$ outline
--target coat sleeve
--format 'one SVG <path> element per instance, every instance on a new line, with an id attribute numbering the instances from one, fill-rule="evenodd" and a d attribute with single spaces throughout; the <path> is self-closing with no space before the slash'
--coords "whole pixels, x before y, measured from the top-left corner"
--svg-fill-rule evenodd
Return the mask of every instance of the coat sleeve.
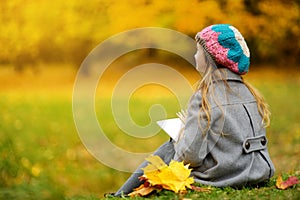
<path id="1" fill-rule="evenodd" d="M 206 135 L 208 135 L 202 131 L 206 130 L 207 122 L 206 117 L 199 117 L 205 114 L 200 112 L 201 104 L 201 100 L 202 98 L 200 92 L 196 92 L 191 98 L 188 108 L 188 112 L 185 124 L 183 135 L 177 143 L 174 143 L 175 153 L 174 159 L 178 161 L 184 161 L 184 163 L 188 163 L 192 167 L 197 167 L 201 165 L 207 153 L 207 139 Z"/>

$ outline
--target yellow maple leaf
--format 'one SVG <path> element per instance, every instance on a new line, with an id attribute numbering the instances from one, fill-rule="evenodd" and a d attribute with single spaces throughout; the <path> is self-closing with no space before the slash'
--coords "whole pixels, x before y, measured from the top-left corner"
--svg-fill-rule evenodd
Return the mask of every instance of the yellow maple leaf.
<path id="1" fill-rule="evenodd" d="M 181 191 L 186 191 L 186 187 L 190 188 L 192 183 L 194 183 L 194 179 L 188 176 L 190 176 L 191 169 L 188 169 L 188 165 L 184 165 L 183 162 L 179 162 L 172 160 L 169 165 L 169 166 L 164 163 L 162 159 L 158 156 L 151 156 L 145 160 L 149 161 L 149 163 L 144 169 L 143 167 L 144 174 L 142 177 L 146 180 L 152 185 L 150 186 L 160 186 L 165 189 L 171 190 L 177 193 Z"/>
<path id="2" fill-rule="evenodd" d="M 143 179 L 149 180 L 147 181 L 152 185 L 156 185 L 161 183 L 160 177 L 158 175 L 162 169 L 169 167 L 164 163 L 164 161 L 158 156 L 151 156 L 145 159 L 149 162 L 148 165 L 144 168 L 141 169 L 144 171 Z"/>
<path id="3" fill-rule="evenodd" d="M 155 171 L 160 170 L 163 168 L 167 167 L 167 166 L 164 162 L 160 157 L 156 155 L 152 155 L 145 159 L 149 162 L 147 166 L 144 168 L 143 169 L 144 172 L 151 172 Z"/>

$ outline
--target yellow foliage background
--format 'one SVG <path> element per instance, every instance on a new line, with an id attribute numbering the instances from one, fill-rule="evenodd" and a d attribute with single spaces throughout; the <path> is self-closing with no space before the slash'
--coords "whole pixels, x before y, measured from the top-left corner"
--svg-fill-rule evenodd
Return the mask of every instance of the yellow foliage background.
<path id="1" fill-rule="evenodd" d="M 300 46 L 299 38 L 300 34 L 299 23 L 299 1 L 293 0 L 289 1 L 279 0 L 262 0 L 258 1 L 252 0 L 200 0 L 180 1 L 163 0 L 159 1 L 149 0 L 133 0 L 129 1 L 105 0 L 91 0 L 87 1 L 81 0 L 73 1 L 69 0 L 63 1 L 55 0 L 51 1 L 43 0 L 2 0 L 0 6 L 0 44 L 2 48 L 0 52 L 0 64 L 13 64 L 18 70 L 27 65 L 33 65 L 40 62 L 66 62 L 71 63 L 78 67 L 82 60 L 95 46 L 108 37 L 119 32 L 139 27 L 152 26 L 169 28 L 180 31 L 193 37 L 199 31 L 206 26 L 216 23 L 229 23 L 237 27 L 245 37 L 252 51 L 252 62 L 257 63 L 276 62 L 281 61 L 285 63 L 299 63 L 298 59 Z"/>
<path id="2" fill-rule="evenodd" d="M 245 78 L 263 93 L 270 105 L 272 113 L 271 126 L 268 130 L 270 153 L 278 173 L 299 170 L 300 140 L 300 113 L 298 108 L 300 78 L 299 51 L 300 47 L 299 12 L 300 2 L 296 0 L 199 0 L 179 1 L 163 0 L 158 1 L 150 0 L 63 0 L 1 0 L 0 5 L 0 142 L 0 199 L 64 199 L 68 197 L 76 199 L 77 195 L 91 195 L 99 196 L 106 192 L 116 191 L 127 178 L 129 174 L 112 169 L 99 162 L 87 151 L 77 134 L 72 115 L 72 92 L 77 70 L 83 60 L 94 47 L 109 37 L 126 30 L 147 26 L 168 28 L 180 31 L 192 37 L 205 26 L 216 23 L 229 23 L 237 27 L 246 39 L 251 51 L 251 63 L 257 64 Z M 165 58 L 147 58 L 147 52 L 135 52 L 142 60 L 137 59 L 131 54 L 118 60 L 109 67 L 103 79 L 104 91 L 97 91 L 97 109 L 100 121 L 102 120 L 110 140 L 121 148 L 134 152 L 154 151 L 162 142 L 168 139 L 166 134 L 162 132 L 149 140 L 136 140 L 126 135 L 116 126 L 111 112 L 110 95 L 116 83 L 131 66 L 136 66 L 146 61 L 151 62 L 164 61 L 163 63 L 176 69 L 193 84 L 199 79 L 199 74 L 182 60 Z M 149 123 L 148 109 L 159 101 L 166 109 L 169 117 L 174 117 L 179 108 L 177 100 L 167 89 L 149 86 L 137 91 L 130 100 L 133 119 L 143 125 Z M 297 66 L 293 68 L 286 68 L 290 65 Z M 176 86 L 180 87 L 179 82 L 175 81 Z"/>

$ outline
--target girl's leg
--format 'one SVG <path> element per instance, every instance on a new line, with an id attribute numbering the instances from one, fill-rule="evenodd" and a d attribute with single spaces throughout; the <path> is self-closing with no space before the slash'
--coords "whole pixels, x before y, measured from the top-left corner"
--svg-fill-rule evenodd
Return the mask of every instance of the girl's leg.
<path id="1" fill-rule="evenodd" d="M 144 182 L 142 182 L 137 178 L 143 175 L 143 172 L 141 168 L 147 167 L 148 161 L 144 161 L 137 169 L 127 180 L 123 185 L 115 194 L 115 196 L 119 196 L 128 194 L 133 191 L 134 188 L 136 188 L 142 184 Z M 159 147 L 153 154 L 156 155 L 160 156 L 165 163 L 168 164 L 170 163 L 171 159 L 173 159 L 175 153 L 174 146 L 172 141 L 168 141 Z"/>

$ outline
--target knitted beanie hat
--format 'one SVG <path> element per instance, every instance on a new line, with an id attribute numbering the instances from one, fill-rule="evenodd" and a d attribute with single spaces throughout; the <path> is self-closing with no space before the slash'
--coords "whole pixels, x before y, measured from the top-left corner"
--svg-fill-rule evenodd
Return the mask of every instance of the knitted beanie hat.
<path id="1" fill-rule="evenodd" d="M 246 43 L 243 37 L 239 31 L 234 27 L 230 25 L 226 24 L 216 24 L 205 28 L 200 32 L 196 35 L 195 39 L 208 53 L 219 67 L 225 67 L 238 74 L 246 74 L 248 71 L 250 63 L 250 53 Z"/>

